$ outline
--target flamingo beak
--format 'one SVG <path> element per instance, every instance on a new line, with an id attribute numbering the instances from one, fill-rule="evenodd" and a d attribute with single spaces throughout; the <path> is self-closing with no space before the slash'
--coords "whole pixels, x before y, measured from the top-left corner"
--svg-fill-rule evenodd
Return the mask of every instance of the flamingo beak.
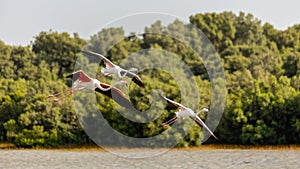
<path id="1" fill-rule="evenodd" d="M 126 81 L 122 81 L 125 86 L 128 87 L 128 83 Z"/>

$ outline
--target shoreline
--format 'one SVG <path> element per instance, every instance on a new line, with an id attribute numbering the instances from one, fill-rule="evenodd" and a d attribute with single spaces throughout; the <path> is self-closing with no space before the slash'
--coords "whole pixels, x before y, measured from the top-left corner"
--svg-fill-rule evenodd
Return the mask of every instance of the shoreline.
<path id="1" fill-rule="evenodd" d="M 77 151 L 101 151 L 105 152 L 108 150 L 132 151 L 139 150 L 163 150 L 182 151 L 186 151 L 207 150 L 293 150 L 300 151 L 300 145 L 246 145 L 240 145 L 218 144 L 210 144 L 198 146 L 184 147 L 162 148 L 155 148 L 141 147 L 143 148 L 136 147 L 132 148 L 126 147 L 109 147 L 103 148 L 99 146 L 95 145 L 73 145 L 56 147 L 44 148 L 46 147 L 30 148 L 20 148 L 8 143 L 0 143 L 0 151 L 3 150 L 46 150 Z"/>

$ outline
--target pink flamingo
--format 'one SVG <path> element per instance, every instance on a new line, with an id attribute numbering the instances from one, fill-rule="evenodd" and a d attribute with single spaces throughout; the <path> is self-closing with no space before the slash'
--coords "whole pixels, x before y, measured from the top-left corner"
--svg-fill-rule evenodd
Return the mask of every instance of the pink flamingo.
<path id="1" fill-rule="evenodd" d="M 56 94 L 52 94 L 48 96 L 47 97 L 47 98 L 51 98 L 62 94 L 71 91 L 73 91 L 63 97 L 52 100 L 55 102 L 58 102 L 82 90 L 88 89 L 95 90 L 95 91 L 105 95 L 113 99 L 119 104 L 124 107 L 129 108 L 133 108 L 133 107 L 130 101 L 128 100 L 123 92 L 113 86 L 120 84 L 128 86 L 126 81 L 121 81 L 117 82 L 112 85 L 110 85 L 103 83 L 96 79 L 89 77 L 86 73 L 81 70 L 75 72 L 65 77 L 68 78 L 72 78 L 74 82 L 72 87 L 65 90 Z"/>
<path id="2" fill-rule="evenodd" d="M 136 72 L 137 70 L 136 68 L 132 68 L 128 70 L 124 69 L 117 65 L 116 65 L 113 63 L 108 59 L 102 55 L 94 52 L 88 51 L 82 51 L 83 54 L 94 56 L 99 58 L 102 60 L 104 60 L 106 67 L 101 69 L 102 75 L 100 75 L 101 77 L 104 76 L 110 76 L 113 74 L 117 74 L 120 78 L 124 78 L 126 76 L 132 79 L 132 81 L 138 85 L 139 86 L 144 88 L 144 85 L 141 79 L 137 74 L 136 74 L 132 72 Z"/>
<path id="3" fill-rule="evenodd" d="M 198 116 L 199 113 L 202 112 L 208 112 L 208 110 L 207 108 L 203 108 L 200 112 L 196 113 L 189 108 L 184 106 L 181 104 L 171 100 L 159 94 L 160 97 L 164 100 L 178 108 L 179 110 L 179 111 L 174 113 L 176 113 L 176 116 L 168 121 L 162 124 L 164 127 L 172 124 L 180 118 L 184 118 L 183 119 L 188 116 L 189 117 L 195 121 L 200 127 L 204 127 L 215 139 L 219 140 L 200 118 Z"/>

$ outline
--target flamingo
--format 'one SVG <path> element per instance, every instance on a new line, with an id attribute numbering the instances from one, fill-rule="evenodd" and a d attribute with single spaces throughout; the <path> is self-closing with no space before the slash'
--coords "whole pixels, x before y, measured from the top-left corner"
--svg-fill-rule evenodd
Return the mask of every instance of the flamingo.
<path id="1" fill-rule="evenodd" d="M 179 109 L 179 111 L 174 113 L 176 113 L 176 116 L 168 121 L 162 124 L 163 128 L 164 127 L 172 124 L 180 118 L 184 118 L 183 119 L 188 116 L 189 117 L 195 121 L 200 127 L 204 127 L 211 135 L 212 136 L 217 140 L 219 140 L 200 118 L 198 116 L 199 113 L 202 112 L 208 112 L 208 110 L 207 108 L 203 108 L 200 112 L 196 113 L 192 110 L 190 108 L 186 107 L 181 104 L 171 100 L 165 97 L 160 94 L 159 95 L 162 99 L 175 106 Z"/>
<path id="2" fill-rule="evenodd" d="M 139 71 L 135 68 L 131 68 L 128 70 L 124 69 L 117 65 L 116 65 L 113 63 L 108 59 L 102 55 L 94 52 L 88 51 L 82 51 L 83 54 L 94 56 L 99 58 L 102 60 L 104 60 L 106 67 L 101 69 L 102 74 L 101 78 L 103 76 L 110 76 L 113 74 L 117 74 L 120 78 L 124 78 L 126 76 L 132 79 L 132 81 L 138 85 L 139 86 L 144 88 L 145 87 L 141 79 L 137 74 L 133 73 Z"/>
<path id="3" fill-rule="evenodd" d="M 69 94 L 63 97 L 56 99 L 52 100 L 55 102 L 58 102 L 68 97 L 69 96 L 78 92 L 85 89 L 90 89 L 105 95 L 113 99 L 120 105 L 127 108 L 133 108 L 133 106 L 129 100 L 128 100 L 123 92 L 113 86 L 120 84 L 125 85 L 127 86 L 127 82 L 122 80 L 113 84 L 114 85 L 110 85 L 103 83 L 96 79 L 89 77 L 84 71 L 80 70 L 77 71 L 65 77 L 67 78 L 71 78 L 74 80 L 73 87 L 67 89 L 63 91 L 56 94 L 52 94 L 48 96 L 47 97 L 47 98 L 51 98 L 60 95 L 69 91 L 74 91 Z"/>

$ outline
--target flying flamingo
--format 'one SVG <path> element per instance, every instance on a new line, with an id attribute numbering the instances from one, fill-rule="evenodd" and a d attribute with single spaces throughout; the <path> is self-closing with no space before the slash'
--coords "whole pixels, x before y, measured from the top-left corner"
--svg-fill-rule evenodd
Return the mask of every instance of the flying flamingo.
<path id="1" fill-rule="evenodd" d="M 179 109 L 179 111 L 174 113 L 176 113 L 176 116 L 168 121 L 162 124 L 164 127 L 172 124 L 180 118 L 184 118 L 183 119 L 188 116 L 189 117 L 192 119 L 201 127 L 201 126 L 208 130 L 208 131 L 215 139 L 219 140 L 200 118 L 198 116 L 199 113 L 202 112 L 208 112 L 208 110 L 207 108 L 203 108 L 200 112 L 196 113 L 189 108 L 184 106 L 183 105 L 169 99 L 165 97 L 160 94 L 159 95 L 162 99 L 175 106 Z"/>
<path id="2" fill-rule="evenodd" d="M 52 100 L 55 102 L 58 102 L 68 97 L 69 96 L 78 92 L 85 89 L 91 89 L 103 94 L 113 99 L 120 105 L 127 108 L 133 108 L 133 106 L 129 100 L 128 100 L 123 92 L 113 86 L 120 84 L 124 85 L 128 85 L 126 81 L 121 81 L 117 82 L 112 85 L 110 85 L 103 83 L 96 79 L 89 77 L 86 73 L 81 70 L 75 72 L 65 77 L 67 78 L 71 78 L 74 80 L 73 87 L 67 89 L 59 93 L 47 96 L 47 98 L 51 98 L 60 95 L 69 91 L 74 91 L 63 97 L 56 99 Z"/>
<path id="3" fill-rule="evenodd" d="M 82 53 L 88 55 L 97 57 L 101 59 L 102 60 L 104 60 L 106 67 L 101 69 L 102 74 L 101 77 L 104 76 L 110 76 L 113 74 L 117 74 L 120 78 L 124 78 L 126 76 L 132 79 L 132 81 L 138 85 L 139 86 L 144 88 L 144 85 L 141 79 L 137 74 L 136 74 L 132 72 L 136 72 L 138 70 L 135 68 L 131 68 L 128 70 L 124 69 L 117 65 L 116 65 L 113 63 L 108 59 L 102 55 L 94 52 L 88 51 L 82 51 Z"/>

